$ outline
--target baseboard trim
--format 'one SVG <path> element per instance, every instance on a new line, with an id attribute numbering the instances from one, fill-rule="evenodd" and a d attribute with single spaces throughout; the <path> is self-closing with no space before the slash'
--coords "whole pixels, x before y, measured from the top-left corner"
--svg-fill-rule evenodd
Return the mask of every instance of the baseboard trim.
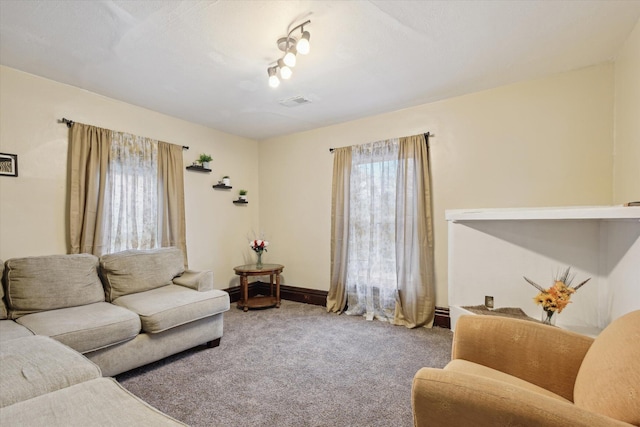
<path id="1" fill-rule="evenodd" d="M 283 285 L 280 288 L 281 299 L 321 306 L 325 306 L 328 292 L 320 290 Z M 450 329 L 450 315 L 448 307 L 436 307 L 435 311 L 434 326 Z M 256 281 L 249 284 L 248 291 L 249 297 L 268 294 L 270 290 L 270 284 L 264 282 Z M 229 293 L 231 304 L 240 300 L 240 287 L 224 289 Z"/>
<path id="2" fill-rule="evenodd" d="M 451 328 L 450 315 L 450 311 L 448 307 L 437 307 L 436 305 L 435 310 L 434 322 L 433 325 L 435 326 L 444 328 L 449 329 Z"/>

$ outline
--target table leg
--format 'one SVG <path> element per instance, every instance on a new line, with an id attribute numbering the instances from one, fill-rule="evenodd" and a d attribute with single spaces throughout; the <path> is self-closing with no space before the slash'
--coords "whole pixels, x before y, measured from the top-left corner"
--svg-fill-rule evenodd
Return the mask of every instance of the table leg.
<path id="1" fill-rule="evenodd" d="M 275 274 L 271 273 L 273 274 L 270 274 L 270 296 L 273 297 L 274 295 L 273 291 L 274 279 Z"/>
<path id="2" fill-rule="evenodd" d="M 280 274 L 278 273 L 274 276 L 276 276 L 276 307 L 279 308 L 280 306 Z"/>
<path id="3" fill-rule="evenodd" d="M 248 278 L 247 276 L 243 276 L 241 277 L 241 281 L 243 296 L 243 300 L 244 306 L 243 308 L 244 312 L 248 312 Z"/>

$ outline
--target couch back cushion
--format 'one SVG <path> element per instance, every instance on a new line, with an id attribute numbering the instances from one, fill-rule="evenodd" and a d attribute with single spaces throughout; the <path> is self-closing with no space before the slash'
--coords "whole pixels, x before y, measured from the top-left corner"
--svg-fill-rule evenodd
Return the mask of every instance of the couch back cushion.
<path id="1" fill-rule="evenodd" d="M 15 319 L 24 315 L 44 311 L 84 305 L 104 301 L 105 297 L 103 288 L 97 272 L 98 260 L 96 256 L 88 254 L 72 254 L 17 258 L 7 260 L 5 264 L 5 296 L 9 312 L 9 317 Z"/>
<path id="2" fill-rule="evenodd" d="M 181 250 L 173 247 L 150 250 L 129 250 L 113 254 L 103 255 L 100 259 L 100 272 L 104 285 L 107 299 L 110 303 L 120 296 L 141 292 L 171 284 L 173 278 L 180 275 L 185 271 L 184 264 L 184 258 Z"/>
<path id="3" fill-rule="evenodd" d="M 640 310 L 636 310 L 621 317 L 612 322 L 595 340 L 585 356 L 576 378 L 574 393 L 574 401 L 575 405 L 633 425 L 640 425 Z"/>
<path id="4" fill-rule="evenodd" d="M 4 263 L 1 259 L 0 262 L 0 278 L 2 282 L 0 284 L 0 320 L 4 320 L 8 318 L 8 313 L 5 302 L 4 293 Z"/>

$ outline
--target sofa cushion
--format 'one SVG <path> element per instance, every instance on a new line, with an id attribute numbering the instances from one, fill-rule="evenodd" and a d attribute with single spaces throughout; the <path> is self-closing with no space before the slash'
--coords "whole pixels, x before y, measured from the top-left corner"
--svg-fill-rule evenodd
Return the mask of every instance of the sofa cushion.
<path id="1" fill-rule="evenodd" d="M 0 342 L 3 342 L 19 338 L 26 337 L 34 335 L 30 330 L 12 320 L 0 320 Z"/>
<path id="2" fill-rule="evenodd" d="M 56 255 L 8 259 L 5 264 L 5 284 L 6 298 L 10 317 L 14 319 L 26 314 L 63 308 L 78 306 L 104 301 L 104 289 L 97 273 L 98 258 L 89 254 L 75 254 L 71 255 Z"/>
<path id="3" fill-rule="evenodd" d="M 157 410 L 124 389 L 113 378 L 99 378 L 84 382 L 5 407 L 0 409 L 0 425 L 5 426 L 11 425 L 24 427 L 33 426 L 61 427 L 72 426 L 81 426 L 85 427 L 94 426 L 128 426 L 145 427 L 168 426 L 185 426 L 183 424 Z"/>
<path id="4" fill-rule="evenodd" d="M 85 353 L 126 341 L 133 338 L 139 333 L 141 326 L 139 316 L 130 311 L 106 302 L 92 304 L 31 314 L 18 318 L 18 322 L 37 334 L 51 337 L 81 353 Z"/>
<path id="5" fill-rule="evenodd" d="M 0 320 L 3 320 L 8 318 L 8 313 L 7 308 L 5 303 L 4 292 L 4 288 L 2 284 L 3 283 L 4 283 L 3 275 L 4 271 L 4 263 L 1 259 L 0 262 L 0 279 L 2 279 L 2 283 L 0 283 Z"/>
<path id="6" fill-rule="evenodd" d="M 32 336 L 13 340 L 0 348 L 0 390 L 0 408 L 75 384 L 97 378 L 102 376 L 99 367 L 79 353 L 53 339 L 42 336 Z"/>
<path id="7" fill-rule="evenodd" d="M 136 313 L 140 316 L 143 331 L 150 333 L 156 333 L 229 310 L 229 297 L 226 292 L 219 290 L 200 292 L 177 285 L 168 285 L 163 287 L 136 294 L 127 295 L 117 299 L 112 303 L 126 308 Z"/>
<path id="8" fill-rule="evenodd" d="M 177 248 L 171 247 L 152 250 L 131 250 L 104 255 L 100 259 L 100 271 L 104 284 L 107 299 L 110 303 L 121 296 L 145 291 L 167 285 L 172 283 L 172 279 L 180 275 L 185 271 L 182 251 Z"/>
<path id="9" fill-rule="evenodd" d="M 574 403 L 579 407 L 608 416 L 615 419 L 640 426 L 640 309 L 620 317 L 607 326 L 594 341 L 584 358 L 577 375 L 574 390 Z"/>

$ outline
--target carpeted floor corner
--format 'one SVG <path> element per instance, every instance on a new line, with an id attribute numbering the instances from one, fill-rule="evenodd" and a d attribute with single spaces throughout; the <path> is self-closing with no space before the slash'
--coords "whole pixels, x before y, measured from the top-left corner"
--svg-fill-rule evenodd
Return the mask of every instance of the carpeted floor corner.
<path id="1" fill-rule="evenodd" d="M 412 425 L 410 394 L 412 377 L 420 367 L 443 367 L 450 359 L 452 333 L 447 329 L 408 329 L 377 321 L 369 322 L 360 317 L 328 314 L 323 307 L 284 301 L 281 308 L 243 312 L 234 306 L 225 315 L 224 335 L 219 347 L 210 350 L 202 346 L 120 375 L 116 378 L 128 390 L 169 415 L 192 426 L 363 426 L 407 427 Z"/>

